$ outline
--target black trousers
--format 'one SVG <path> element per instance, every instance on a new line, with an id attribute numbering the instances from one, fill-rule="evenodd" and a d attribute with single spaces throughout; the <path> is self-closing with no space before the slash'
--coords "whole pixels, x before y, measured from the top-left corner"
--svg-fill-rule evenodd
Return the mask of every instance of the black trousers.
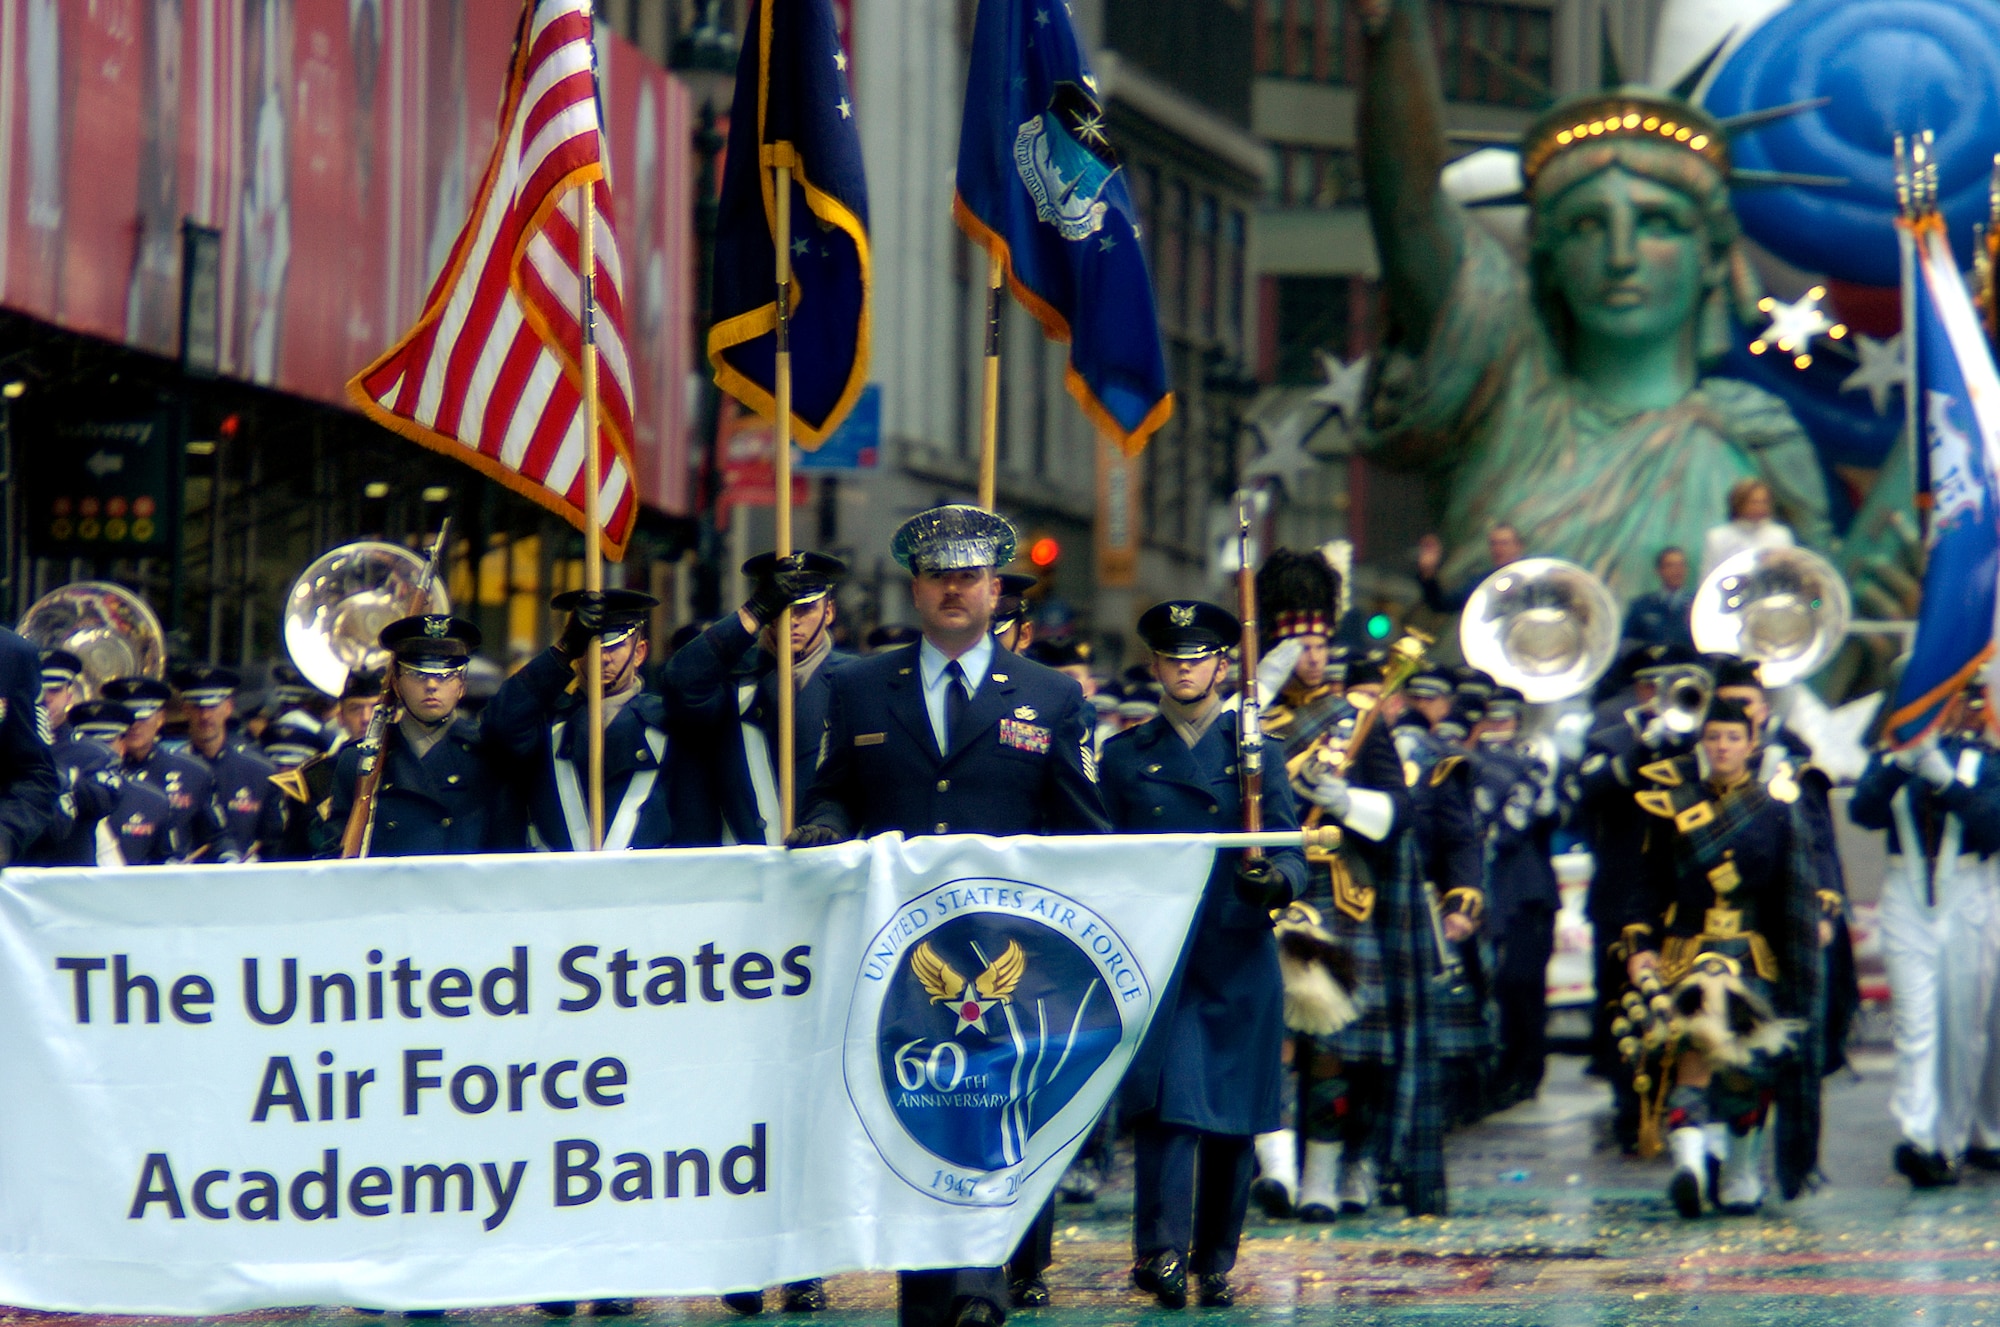
<path id="1" fill-rule="evenodd" d="M 1055 1222 L 1055 1197 L 1052 1196 L 1039 1212 L 1006 1265 L 1006 1277 L 1010 1284 L 1041 1275 L 1053 1263 L 1052 1251 Z"/>
<path id="2" fill-rule="evenodd" d="M 899 1327 L 947 1327 L 965 1302 L 975 1298 L 989 1301 L 1003 1320 L 1009 1303 L 1005 1272 L 998 1267 L 943 1269 L 899 1273 Z"/>
<path id="3" fill-rule="evenodd" d="M 1532 1094 L 1542 1082 L 1546 1052 L 1547 998 L 1546 973 L 1554 942 L 1554 911 L 1542 902 L 1518 906 L 1499 939 L 1493 992 L 1499 1009 L 1500 1050 L 1495 1075 L 1496 1091 L 1518 1087 Z"/>
<path id="4" fill-rule="evenodd" d="M 1150 1113 L 1135 1122 L 1134 1248 L 1140 1260 L 1163 1251 L 1188 1255 L 1190 1271 L 1196 1275 L 1229 1271 L 1235 1263 L 1245 1219 L 1254 1165 L 1253 1139 L 1248 1136 L 1222 1135 L 1164 1123 Z"/>
<path id="5" fill-rule="evenodd" d="M 1620 937 L 1607 923 L 1597 924 L 1596 1006 L 1592 1032 L 1591 1055 L 1593 1069 L 1607 1080 L 1612 1089 L 1614 1105 L 1613 1135 L 1622 1149 L 1630 1150 L 1637 1145 L 1640 1103 L 1632 1084 L 1633 1068 L 1622 1060 L 1611 1025 L 1622 1013 L 1621 1001 L 1629 980 L 1625 960 L 1612 952 Z"/>

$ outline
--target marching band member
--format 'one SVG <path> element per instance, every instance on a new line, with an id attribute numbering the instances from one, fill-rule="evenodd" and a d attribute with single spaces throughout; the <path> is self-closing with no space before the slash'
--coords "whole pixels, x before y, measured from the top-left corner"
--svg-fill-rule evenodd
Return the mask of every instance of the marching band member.
<path id="1" fill-rule="evenodd" d="M 1523 701 L 1520 691 L 1499 687 L 1489 701 L 1475 732 L 1471 754 L 1473 807 L 1485 851 L 1487 924 L 1495 953 L 1492 994 L 1499 1011 L 1499 1056 L 1488 1091 L 1488 1109 L 1497 1110 L 1538 1095 L 1546 1058 L 1547 968 L 1553 952 L 1555 917 L 1560 907 L 1560 893 L 1551 858 L 1553 836 L 1565 813 L 1557 792 L 1558 774 L 1516 743 Z"/>
<path id="2" fill-rule="evenodd" d="M 186 755 L 166 751 L 159 741 L 172 691 L 166 682 L 144 677 L 122 677 L 107 682 L 101 689 L 102 698 L 120 702 L 134 717 L 120 745 L 122 776 L 148 784 L 166 797 L 173 814 L 169 835 L 173 855 L 169 860 L 224 862 L 242 861 L 243 848 L 230 834 L 217 796 L 214 775 L 206 763 Z"/>
<path id="3" fill-rule="evenodd" d="M 1134 1283 L 1171 1309 L 1185 1306 L 1191 1275 L 1202 1306 L 1227 1306 L 1235 1301 L 1230 1281 L 1248 1205 L 1254 1136 L 1275 1129 L 1280 1113 L 1284 994 L 1270 919 L 1305 888 L 1305 860 L 1295 847 L 1251 859 L 1238 851 L 1217 853 L 1182 964 L 1126 1077 L 1125 1101 L 1135 1112 Z M 1218 832 L 1242 827 L 1235 701 L 1225 704 L 1217 694 L 1242 627 L 1235 616 L 1212 604 L 1179 599 L 1154 606 L 1137 623 L 1163 691 L 1160 716 L 1110 740 L 1102 757 L 1101 784 L 1113 827 L 1124 832 Z M 1262 785 L 1263 824 L 1274 831 L 1295 828 L 1297 820 L 1287 781 L 1271 778 Z"/>
<path id="4" fill-rule="evenodd" d="M 1025 596 L 1039 583 L 1036 577 L 1012 573 L 1001 573 L 1000 578 L 1000 594 L 996 604 L 992 630 L 1002 646 L 1013 653 L 1023 654 L 1033 645 L 1036 628 Z"/>
<path id="5" fill-rule="evenodd" d="M 505 780 L 487 754 L 477 721 L 460 713 L 466 669 L 482 638 L 475 624 L 439 613 L 402 618 L 381 630 L 379 642 L 392 656 L 385 702 L 397 705 L 397 716 L 383 733 L 382 768 L 369 856 L 464 854 L 520 848 L 508 812 Z M 319 855 L 337 857 L 357 793 L 363 750 L 359 742 L 343 747 L 336 759 L 332 792 L 324 815 L 329 833 Z"/>
<path id="6" fill-rule="evenodd" d="M 1410 802 L 1401 762 L 1386 724 L 1370 724 L 1358 750 L 1350 752 L 1363 711 L 1334 692 L 1324 662 L 1334 629 L 1338 579 L 1321 555 L 1276 550 L 1258 574 L 1259 611 L 1271 621 L 1272 642 L 1300 639 L 1298 663 L 1275 704 L 1265 713 L 1266 734 L 1281 742 L 1294 793 L 1347 831 L 1340 851 L 1309 855 L 1308 901 L 1318 908 L 1351 967 L 1360 1017 L 1330 1038 L 1300 1038 L 1300 1127 L 1306 1138 L 1298 1204 L 1301 1219 L 1323 1221 L 1370 1208 L 1377 1199 L 1380 1161 L 1401 1166 L 1404 1204 L 1412 1214 L 1443 1211 L 1445 1203 L 1441 1143 L 1444 1109 L 1430 1076 L 1440 1071 L 1429 1045 L 1435 1029 L 1422 986 L 1440 962 L 1408 828 Z M 1397 1093 L 1396 1068 L 1408 1056 L 1423 1089 Z M 1345 753 L 1337 766 L 1324 759 L 1336 746 Z"/>
<path id="7" fill-rule="evenodd" d="M 1957 1183 L 1961 1156 L 1982 1170 L 2000 1167 L 2000 981 L 2000 765 L 1983 717 L 1962 695 L 1947 711 L 1940 733 L 1898 751 L 1877 750 L 1855 789 L 1848 813 L 1864 829 L 1886 830 L 1890 857 L 1880 914 L 1882 942 L 1891 989 L 1896 1068 L 1890 1107 L 1902 1133 L 1893 1155 L 1894 1167 L 1919 1189 Z"/>
<path id="8" fill-rule="evenodd" d="M 754 590 L 736 614 L 720 620 L 672 656 L 664 673 L 665 688 L 689 721 L 703 730 L 702 750 L 681 752 L 700 767 L 700 783 L 712 791 L 703 818 L 714 823 L 680 836 L 684 842 L 777 843 L 780 837 L 776 618 L 789 605 L 794 664 L 795 794 L 801 804 L 819 766 L 832 672 L 851 657 L 833 649 L 834 587 L 847 569 L 838 559 L 814 552 L 798 552 L 781 562 L 772 552 L 750 558 L 742 567 Z"/>
<path id="9" fill-rule="evenodd" d="M 999 569 L 1013 560 L 1017 536 L 1008 521 L 979 508 L 954 504 L 919 513 L 896 531 L 891 553 L 912 577 L 911 598 L 922 632 L 920 642 L 868 656 L 832 673 L 825 753 L 790 846 L 807 847 L 896 830 L 910 836 L 953 833 L 1088 833 L 1108 830 L 1090 747 L 1090 711 L 1078 681 L 1004 650 L 990 633 Z M 960 1268 L 899 1273 L 902 1327 L 983 1327 L 1004 1321 L 1008 1302 L 1029 1308 L 1048 1302 L 1043 1277 L 1053 1225 L 1053 1205 L 1044 1210 L 1008 1268 Z"/>
<path id="10" fill-rule="evenodd" d="M 582 673 L 591 639 L 600 642 L 602 682 L 604 850 L 661 848 L 675 841 L 673 762 L 669 756 L 667 699 L 644 691 L 640 674 L 649 650 L 643 627 L 657 599 L 638 591 L 613 589 L 601 591 L 570 591 L 554 596 L 549 606 L 571 615 L 557 641 L 505 681 L 480 716 L 486 739 L 516 773 L 527 802 L 529 844 L 539 851 L 583 851 L 590 842 L 588 779 L 590 734 Z"/>
<path id="11" fill-rule="evenodd" d="M 1635 801 L 1648 816 L 1644 881 L 1629 896 L 1623 939 L 1634 986 L 1650 973 L 1668 990 L 1685 1031 L 1669 1049 L 1672 1060 L 1664 1122 L 1676 1167 L 1668 1196 L 1683 1218 L 1700 1215 L 1704 1197 L 1726 1213 L 1754 1212 L 1764 1196 L 1757 1157 L 1770 1104 L 1787 1083 L 1817 1073 L 1795 1052 L 1816 1034 L 1820 970 L 1817 950 L 1831 937 L 1808 837 L 1795 808 L 1797 789 L 1755 779 L 1753 723 L 1738 702 L 1716 698 L 1703 719 L 1698 753 L 1644 765 Z M 1776 1168 L 1787 1198 L 1801 1191 L 1818 1160 L 1800 1144 L 1817 1144 L 1817 1094 L 1792 1092 L 1801 1109 L 1780 1110 Z M 1711 1191 L 1708 1160 L 1719 1155 L 1719 1176 Z"/>
<path id="12" fill-rule="evenodd" d="M 376 669 L 354 669 L 349 672 L 333 712 L 338 731 L 331 750 L 336 752 L 347 743 L 360 740 L 365 734 L 376 709 L 384 700 L 384 674 Z"/>
<path id="13" fill-rule="evenodd" d="M 265 855 L 267 860 L 310 860 L 319 854 L 325 823 L 318 810 L 330 798 L 334 768 L 328 749 L 332 740 L 326 726 L 305 710 L 288 710 L 277 715 L 265 727 L 259 739 L 261 752 L 275 769 L 269 781 L 279 795 L 276 800 L 281 812 L 281 830 L 275 849 Z"/>
<path id="14" fill-rule="evenodd" d="M 699 783 L 713 794 L 702 800 L 702 828 L 689 824 L 682 842 L 777 843 L 781 833 L 778 718 L 777 617 L 790 606 L 795 698 L 795 795 L 802 800 L 819 766 L 833 668 L 851 657 L 833 650 L 834 588 L 847 569 L 840 560 L 815 552 L 798 552 L 783 560 L 768 552 L 747 560 L 741 570 L 755 588 L 735 616 L 722 618 L 674 654 L 664 673 L 665 688 L 702 736 L 698 752 L 684 746 L 680 758 L 694 763 Z M 827 1307 L 822 1279 L 810 1278 L 783 1287 L 783 1309 L 788 1312 L 815 1312 Z M 746 1315 L 763 1311 L 762 1290 L 734 1292 L 723 1297 L 727 1306 Z"/>
<path id="15" fill-rule="evenodd" d="M 231 729 L 240 677 L 233 670 L 205 664 L 192 664 L 173 669 L 172 682 L 188 723 L 189 746 L 181 755 L 204 764 L 214 778 L 216 800 L 224 819 L 225 834 L 251 861 L 277 851 L 283 836 L 283 809 L 278 799 L 270 797 L 269 779 L 276 769 L 249 743 Z"/>
<path id="16" fill-rule="evenodd" d="M 119 769 L 127 734 L 133 725 L 132 711 L 115 701 L 95 700 L 72 706 L 54 755 L 65 780 L 56 827 L 32 855 L 39 865 L 113 867 L 159 865 L 186 855 L 187 844 L 173 840 L 176 817 L 164 794 L 142 781 L 124 776 Z"/>
<path id="17" fill-rule="evenodd" d="M 55 825 L 58 777 L 39 706 L 41 691 L 41 659 L 35 647 L 15 632 L 0 627 L 0 868 L 21 858 Z"/>

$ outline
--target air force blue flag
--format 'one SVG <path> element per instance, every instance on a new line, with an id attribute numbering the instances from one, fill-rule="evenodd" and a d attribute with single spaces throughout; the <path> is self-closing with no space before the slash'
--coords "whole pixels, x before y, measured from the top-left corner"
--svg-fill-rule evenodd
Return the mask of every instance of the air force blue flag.
<path id="1" fill-rule="evenodd" d="M 2000 378 L 1948 244 L 1942 219 L 1929 215 L 1912 222 L 1915 261 L 1914 336 L 1919 435 L 1918 462 L 1919 502 L 1929 502 L 1928 556 L 1919 621 L 1911 657 L 1901 677 L 1889 723 L 1891 741 L 1900 746 L 1918 740 L 1938 723 L 1946 708 L 1994 653 L 1996 582 L 2000 570 Z"/>
<path id="2" fill-rule="evenodd" d="M 810 451 L 834 432 L 862 393 L 869 363 L 871 277 L 865 178 L 844 51 L 839 42 L 830 0 L 753 0 L 737 77 L 717 226 L 712 325 L 707 349 L 718 386 L 769 420 L 776 415 L 776 169 L 788 165 L 792 170 L 791 238 L 792 291 L 792 423 L 794 438 Z"/>
<path id="3" fill-rule="evenodd" d="M 1070 342 L 1068 387 L 1095 425 L 1135 455 L 1172 414 L 1172 402 L 1138 220 L 1123 173 L 1110 146 L 1097 87 L 1080 50 L 1064 0 L 981 0 L 970 58 L 953 215 L 969 236 L 1003 261 L 1012 293 L 1039 321 L 1049 339 Z"/>

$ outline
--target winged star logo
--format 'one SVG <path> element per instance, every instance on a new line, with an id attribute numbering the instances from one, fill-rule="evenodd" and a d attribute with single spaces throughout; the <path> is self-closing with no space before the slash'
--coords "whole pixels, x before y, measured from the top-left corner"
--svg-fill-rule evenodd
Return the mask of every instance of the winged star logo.
<path id="1" fill-rule="evenodd" d="M 970 1027 L 986 1034 L 985 1020 L 989 1010 L 1010 1000 L 1026 969 L 1026 954 L 1018 941 L 1010 941 L 999 957 L 975 979 L 966 981 L 925 941 L 912 952 L 911 968 L 935 1003 L 954 1007 L 958 1021 L 953 1033 L 954 1038 Z"/>
<path id="2" fill-rule="evenodd" d="M 1017 173 L 1034 201 L 1038 218 L 1056 229 L 1066 240 L 1081 241 L 1101 230 L 1109 209 L 1100 196 L 1119 166 L 1106 134 L 1103 110 L 1092 92 L 1080 84 L 1065 81 L 1057 84 L 1046 111 L 1020 124 L 1013 148 Z"/>
<path id="3" fill-rule="evenodd" d="M 1981 519 L 1983 505 L 1983 486 L 1971 441 L 1954 416 L 1957 398 L 1947 392 L 1928 391 L 1927 430 L 1929 435 L 1931 483 L 1933 502 L 1932 541 L 1964 521 Z"/>

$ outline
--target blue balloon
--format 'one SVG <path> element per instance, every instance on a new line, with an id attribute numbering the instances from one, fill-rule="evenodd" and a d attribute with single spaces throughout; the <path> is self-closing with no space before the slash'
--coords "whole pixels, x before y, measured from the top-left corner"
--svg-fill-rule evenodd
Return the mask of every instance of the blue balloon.
<path id="1" fill-rule="evenodd" d="M 1738 134 L 1731 149 L 1738 167 L 1846 177 L 1842 187 L 1748 186 L 1737 189 L 1734 201 L 1747 233 L 1777 256 L 1801 269 L 1871 286 L 1898 285 L 1899 260 L 1892 222 L 1898 213 L 1893 170 L 1893 137 L 1933 131 L 1941 205 L 1962 264 L 1970 265 L 1972 227 L 1986 219 L 1994 154 L 2000 151 L 2000 0 L 1803 0 L 1773 15 L 1734 52 L 1716 76 L 1704 104 L 1721 118 L 1825 96 L 1829 105 Z"/>

